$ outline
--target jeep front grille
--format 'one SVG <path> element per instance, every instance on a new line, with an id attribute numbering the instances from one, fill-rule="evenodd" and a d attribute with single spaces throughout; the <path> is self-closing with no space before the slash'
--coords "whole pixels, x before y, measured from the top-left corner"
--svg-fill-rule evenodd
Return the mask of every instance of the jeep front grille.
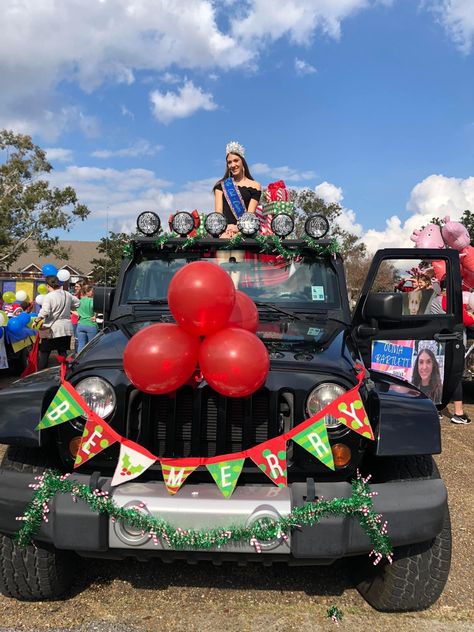
<path id="1" fill-rule="evenodd" d="M 278 435 L 284 430 L 279 405 L 282 395 L 265 389 L 261 389 L 248 398 L 227 398 L 218 394 L 207 386 L 196 388 L 185 386 L 168 395 L 148 395 L 136 391 L 130 399 L 127 423 L 127 436 L 143 445 L 156 455 L 162 457 L 183 457 L 194 456 L 209 457 L 221 454 L 236 452 L 246 449 Z"/>

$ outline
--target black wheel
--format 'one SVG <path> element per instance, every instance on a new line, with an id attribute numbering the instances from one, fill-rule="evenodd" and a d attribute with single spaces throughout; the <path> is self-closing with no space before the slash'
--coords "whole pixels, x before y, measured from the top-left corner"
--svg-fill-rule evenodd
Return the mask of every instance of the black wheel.
<path id="1" fill-rule="evenodd" d="M 37 543 L 24 547 L 18 546 L 12 538 L 6 535 L 0 535 L 0 591 L 3 595 L 24 601 L 50 600 L 60 598 L 71 585 L 77 565 L 77 557 L 73 552 L 61 551 Z M 2 468 L 35 474 L 42 473 L 46 467 L 53 465 L 53 459 L 40 450 L 15 447 L 9 447 L 2 461 Z"/>
<path id="2" fill-rule="evenodd" d="M 452 543 L 450 519 L 448 507 L 446 505 L 442 531 L 431 541 L 398 547 L 394 549 L 393 563 L 390 564 L 385 560 L 375 567 L 367 556 L 352 559 L 353 573 L 358 591 L 372 607 L 383 612 L 397 612 L 422 610 L 431 606 L 441 595 L 449 575 Z M 410 457 L 377 459 L 378 463 L 374 473 L 375 482 L 421 478 L 439 478 L 439 474 L 431 456 Z"/>

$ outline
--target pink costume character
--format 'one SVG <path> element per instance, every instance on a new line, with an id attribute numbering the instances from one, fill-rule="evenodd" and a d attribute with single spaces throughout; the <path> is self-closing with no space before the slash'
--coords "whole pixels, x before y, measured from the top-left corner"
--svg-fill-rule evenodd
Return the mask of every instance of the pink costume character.
<path id="1" fill-rule="evenodd" d="M 445 249 L 445 245 L 440 227 L 435 224 L 428 224 L 420 230 L 414 230 L 410 238 L 415 244 L 415 247 L 420 248 Z M 445 261 L 433 261 L 432 266 L 438 281 L 440 281 L 446 274 Z"/>
<path id="2" fill-rule="evenodd" d="M 469 291 L 474 288 L 474 248 L 470 244 L 470 238 L 469 233 L 464 225 L 459 222 L 451 221 L 449 215 L 444 218 L 444 225 L 442 229 L 442 235 L 444 240 L 448 246 L 459 251 L 460 255 L 460 262 L 463 285 L 463 289 Z"/>

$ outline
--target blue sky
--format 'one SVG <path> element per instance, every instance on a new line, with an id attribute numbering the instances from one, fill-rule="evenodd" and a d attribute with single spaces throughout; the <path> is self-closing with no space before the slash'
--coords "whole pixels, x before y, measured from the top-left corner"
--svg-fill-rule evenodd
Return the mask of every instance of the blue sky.
<path id="1" fill-rule="evenodd" d="M 111 230 L 131 230 L 138 211 L 157 210 L 164 219 L 176 209 L 212 210 L 212 184 L 224 171 L 226 142 L 236 139 L 245 146 L 253 177 L 265 185 L 282 177 L 289 187 L 310 187 L 328 201 L 337 201 L 344 207 L 342 226 L 356 231 L 369 247 L 410 245 L 410 232 L 436 216 L 458 218 L 465 208 L 474 209 L 474 0 L 159 0 L 11 0 L 0 7 L 3 37 L 0 43 L 0 126 L 31 134 L 36 142 L 46 149 L 54 168 L 52 184 L 71 184 L 92 211 L 88 220 L 76 226 L 69 238 L 96 240 Z"/>

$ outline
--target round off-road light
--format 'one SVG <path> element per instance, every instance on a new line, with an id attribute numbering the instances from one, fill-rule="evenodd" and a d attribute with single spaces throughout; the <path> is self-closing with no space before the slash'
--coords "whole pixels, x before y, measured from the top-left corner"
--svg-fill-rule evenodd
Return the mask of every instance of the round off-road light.
<path id="1" fill-rule="evenodd" d="M 194 220 L 191 214 L 183 211 L 175 214 L 172 221 L 172 227 L 174 231 L 182 237 L 188 235 L 195 228 L 194 224 Z"/>
<path id="2" fill-rule="evenodd" d="M 317 386 L 310 392 L 306 402 L 306 411 L 309 417 L 314 415 L 333 402 L 337 398 L 345 393 L 346 389 L 336 383 L 322 383 Z M 338 428 L 341 425 L 337 418 L 329 415 L 325 415 L 324 419 L 326 427 L 329 430 Z"/>
<path id="3" fill-rule="evenodd" d="M 322 238 L 326 235 L 329 230 L 329 223 L 327 219 L 324 215 L 318 214 L 313 214 L 306 220 L 305 225 L 305 232 L 310 236 L 316 239 Z"/>
<path id="4" fill-rule="evenodd" d="M 253 213 L 246 212 L 238 219 L 237 226 L 241 233 L 247 236 L 251 236 L 255 234 L 259 230 L 260 226 L 260 221 L 258 217 Z"/>
<path id="5" fill-rule="evenodd" d="M 114 389 L 107 381 L 99 377 L 86 377 L 75 385 L 76 390 L 86 402 L 90 409 L 100 417 L 105 418 L 109 416 L 114 411 L 116 404 L 116 398 Z"/>
<path id="6" fill-rule="evenodd" d="M 286 237 L 293 231 L 294 227 L 294 222 L 293 218 L 289 215 L 285 213 L 277 214 L 272 220 L 271 225 L 272 232 L 281 237 Z"/>
<path id="7" fill-rule="evenodd" d="M 214 237 L 219 237 L 223 233 L 224 233 L 227 227 L 227 221 L 222 213 L 213 212 L 208 215 L 205 220 L 205 228 L 208 233 Z"/>
<path id="8" fill-rule="evenodd" d="M 137 219 L 137 227 L 139 231 L 143 234 L 147 236 L 152 236 L 159 231 L 161 226 L 161 222 L 159 217 L 155 212 L 147 211 L 140 214 Z"/>

